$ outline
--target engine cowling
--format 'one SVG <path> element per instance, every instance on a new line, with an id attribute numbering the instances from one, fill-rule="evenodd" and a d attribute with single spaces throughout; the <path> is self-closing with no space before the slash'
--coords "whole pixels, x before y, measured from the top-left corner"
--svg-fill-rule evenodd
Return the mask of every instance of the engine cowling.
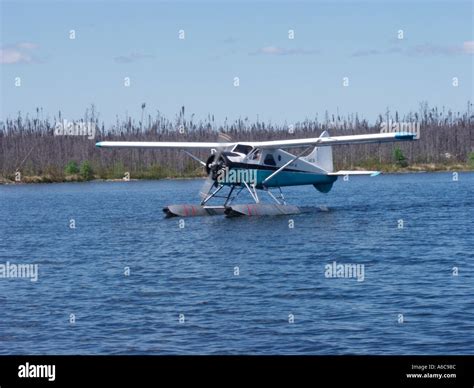
<path id="1" fill-rule="evenodd" d="M 206 171 L 207 175 L 211 177 L 211 179 L 215 181 L 217 180 L 221 170 L 225 170 L 227 166 L 227 162 L 226 157 L 222 154 L 218 155 L 218 158 L 216 162 L 216 154 L 211 154 L 207 160 L 206 163 Z"/>

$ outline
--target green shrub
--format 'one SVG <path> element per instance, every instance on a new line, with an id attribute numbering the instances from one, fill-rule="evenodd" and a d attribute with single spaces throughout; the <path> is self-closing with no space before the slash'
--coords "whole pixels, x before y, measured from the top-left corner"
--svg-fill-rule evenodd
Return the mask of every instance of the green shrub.
<path id="1" fill-rule="evenodd" d="M 402 151 L 399 147 L 396 147 L 393 154 L 395 161 L 396 164 L 401 167 L 407 167 L 408 165 L 408 163 Z"/>
<path id="2" fill-rule="evenodd" d="M 65 169 L 65 174 L 70 175 L 78 174 L 79 172 L 79 168 L 77 162 L 73 161 L 69 161 L 66 166 Z"/>
<path id="3" fill-rule="evenodd" d="M 474 152 L 470 152 L 470 154 L 468 156 L 468 162 L 470 166 L 474 168 Z"/>
<path id="4" fill-rule="evenodd" d="M 108 179 L 122 179 L 125 175 L 126 170 L 122 162 L 118 162 L 114 163 L 112 167 L 108 169 L 107 174 Z"/>
<path id="5" fill-rule="evenodd" d="M 85 160 L 87 161 L 82 162 L 80 168 L 80 174 L 84 180 L 88 181 L 89 180 L 93 179 L 93 172 L 92 167 L 89 162 L 89 161 Z"/>

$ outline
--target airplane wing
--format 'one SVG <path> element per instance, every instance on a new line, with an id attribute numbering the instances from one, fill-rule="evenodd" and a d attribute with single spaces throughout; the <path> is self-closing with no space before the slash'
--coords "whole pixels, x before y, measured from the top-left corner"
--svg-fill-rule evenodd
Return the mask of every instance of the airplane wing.
<path id="1" fill-rule="evenodd" d="M 203 142 L 151 142 L 129 141 L 102 141 L 97 143 L 96 142 L 96 147 L 107 148 L 111 147 L 116 148 L 170 148 L 193 149 L 206 149 L 219 148 L 223 147 L 226 148 L 235 145 L 236 143 Z"/>
<path id="2" fill-rule="evenodd" d="M 281 148 L 286 148 L 308 146 L 327 146 L 352 144 L 375 143 L 414 140 L 416 139 L 416 134 L 405 132 L 395 132 L 391 133 L 383 133 L 342 136 L 329 136 L 316 138 L 296 139 L 283 140 L 259 142 L 248 142 L 244 143 L 260 148 L 274 149 Z"/>
<path id="3" fill-rule="evenodd" d="M 370 171 L 350 170 L 339 170 L 341 171 L 327 173 L 327 175 L 333 176 L 337 176 L 356 175 L 365 175 L 376 176 L 380 174 L 382 172 L 378 171 Z"/>
<path id="4" fill-rule="evenodd" d="M 103 141 L 96 143 L 96 147 L 106 148 L 110 147 L 119 148 L 167 148 L 198 149 L 227 148 L 239 144 L 249 145 L 255 147 L 263 149 L 281 149 L 306 146 L 328 146 L 339 145 L 388 142 L 414 140 L 416 139 L 416 134 L 405 132 L 395 132 L 391 133 L 383 133 L 356 135 L 342 136 L 295 139 L 282 140 L 258 142 L 235 142 L 231 143 L 209 142 L 153 142 L 125 141 Z"/>

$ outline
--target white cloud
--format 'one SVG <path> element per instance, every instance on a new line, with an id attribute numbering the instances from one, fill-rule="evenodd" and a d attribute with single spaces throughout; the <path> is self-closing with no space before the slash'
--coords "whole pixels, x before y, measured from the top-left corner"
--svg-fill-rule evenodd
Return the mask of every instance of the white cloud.
<path id="1" fill-rule="evenodd" d="M 373 49 L 369 49 L 367 50 L 356 50 L 352 55 L 352 56 L 357 57 L 367 56 L 378 55 L 382 53 L 378 50 Z"/>
<path id="2" fill-rule="evenodd" d="M 252 55 L 309 55 L 318 54 L 320 50 L 311 50 L 303 49 L 299 48 L 293 49 L 284 48 L 276 46 L 266 46 L 261 48 L 256 51 L 249 53 Z"/>
<path id="3" fill-rule="evenodd" d="M 34 43 L 30 42 L 21 42 L 16 45 L 18 49 L 32 50 L 38 48 L 38 45 Z"/>
<path id="4" fill-rule="evenodd" d="M 154 57 L 153 55 L 145 54 L 134 52 L 131 53 L 126 55 L 124 55 L 115 57 L 114 60 L 117 64 L 118 63 L 122 64 L 136 62 L 134 61 L 145 59 L 153 59 Z"/>
<path id="5" fill-rule="evenodd" d="M 469 54 L 474 54 L 474 41 L 465 41 L 463 44 L 463 52 Z"/>
<path id="6" fill-rule="evenodd" d="M 0 64 L 7 64 L 26 63 L 30 63 L 33 61 L 32 60 L 31 56 L 20 51 L 15 49 L 10 49 L 6 48 L 8 49 L 0 49 Z"/>
<path id="7" fill-rule="evenodd" d="M 458 46 L 447 46 L 427 44 L 421 44 L 423 45 L 418 45 L 410 48 L 406 50 L 406 54 L 409 55 L 434 56 L 432 55 L 455 55 L 461 53 L 462 49 Z"/>
<path id="8" fill-rule="evenodd" d="M 9 64 L 28 63 L 32 63 L 36 61 L 30 52 L 39 46 L 35 44 L 30 42 L 23 42 L 15 45 L 5 46 L 0 49 L 0 64 Z"/>
<path id="9" fill-rule="evenodd" d="M 464 54 L 474 54 L 474 41 L 466 41 L 461 45 L 442 45 L 430 44 L 428 43 L 404 48 L 398 47 L 394 47 L 387 49 L 380 50 L 376 49 L 357 50 L 352 53 L 352 56 L 356 57 L 369 56 L 384 54 L 400 54 L 412 56 L 450 56 Z"/>

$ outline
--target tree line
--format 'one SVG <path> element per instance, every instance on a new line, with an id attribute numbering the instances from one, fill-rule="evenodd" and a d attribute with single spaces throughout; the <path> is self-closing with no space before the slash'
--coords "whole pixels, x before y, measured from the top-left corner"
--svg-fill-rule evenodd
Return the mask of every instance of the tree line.
<path id="1" fill-rule="evenodd" d="M 327 113 L 321 118 L 316 117 L 295 123 L 274 124 L 257 120 L 251 121 L 247 118 L 215 124 L 214 116 L 209 114 L 205 120 L 195 120 L 194 115 L 187 116 L 183 106 L 173 119 L 166 118 L 160 112 L 144 117 L 144 105 L 139 119 L 128 116 L 107 127 L 101 121 L 96 108 L 93 104 L 76 123 L 94 123 L 96 137 L 90 140 L 87 136 L 55 135 L 56 124 L 64 121 L 61 112 L 51 118 L 43 118 L 42 109 L 37 107 L 35 115 L 18 113 L 16 118 L 8 118 L 0 123 L 0 175 L 11 180 L 19 170 L 23 175 L 49 175 L 55 180 L 62 180 L 68 173 L 66 167 L 72 163 L 77 164 L 78 172 L 82 164 L 87 163 L 88 176 L 103 178 L 121 178 L 126 171 L 133 178 L 147 178 L 200 175 L 202 171 L 198 164 L 179 150 L 99 149 L 95 147 L 95 142 L 105 140 L 166 141 L 217 141 L 219 132 L 224 132 L 236 141 L 249 141 L 286 139 L 300 137 L 317 137 L 326 128 L 333 136 L 380 132 L 382 123 L 418 123 L 420 127 L 420 140 L 415 142 L 384 144 L 350 145 L 336 147 L 333 153 L 336 168 L 344 169 L 372 166 L 381 166 L 394 163 L 401 158 L 408 164 L 465 164 L 474 161 L 474 115 L 472 111 L 472 103 L 468 102 L 464 112 L 456 112 L 445 108 L 429 107 L 427 103 L 421 103 L 418 110 L 401 115 L 388 109 L 371 124 L 357 114 L 337 115 Z M 205 160 L 208 156 L 205 151 L 197 151 L 196 156 Z"/>

